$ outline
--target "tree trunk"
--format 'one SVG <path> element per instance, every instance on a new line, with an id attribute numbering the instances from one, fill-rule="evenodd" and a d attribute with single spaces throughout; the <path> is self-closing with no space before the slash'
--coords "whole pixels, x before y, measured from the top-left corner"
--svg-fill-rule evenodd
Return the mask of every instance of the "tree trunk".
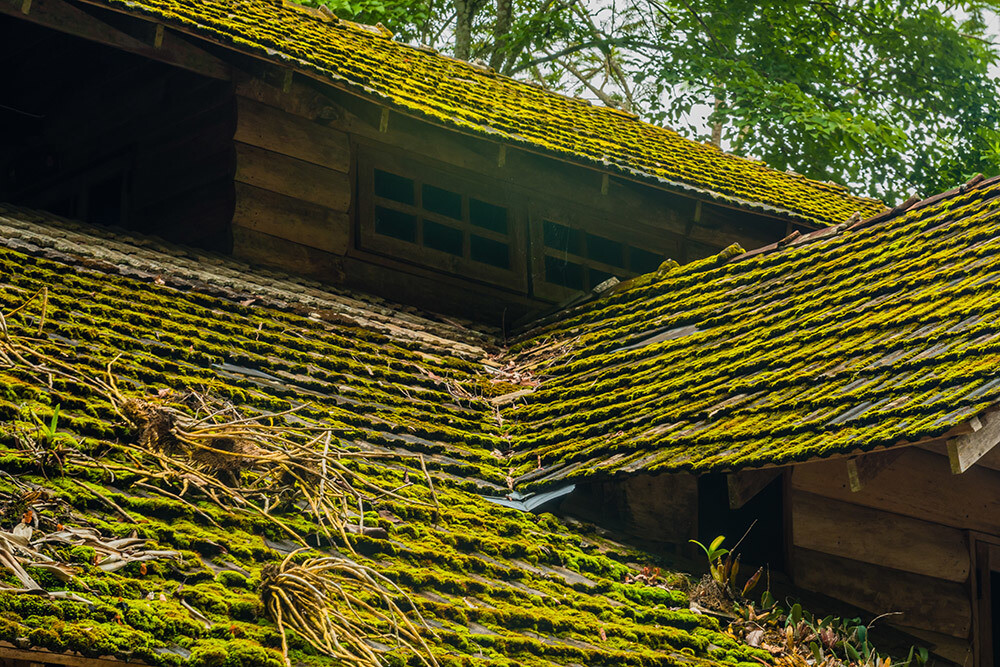
<path id="1" fill-rule="evenodd" d="M 454 0 L 456 12 L 455 43 L 455 47 L 454 54 L 456 58 L 469 61 L 471 49 L 471 37 L 473 17 L 473 11 L 472 4 L 474 0 Z"/>
<path id="2" fill-rule="evenodd" d="M 723 125 L 722 120 L 716 120 L 712 125 L 711 144 L 721 148 L 721 141 Z M 714 106 L 713 113 L 717 113 L 722 103 L 722 99 L 716 94 L 714 101 Z"/>
<path id="3" fill-rule="evenodd" d="M 503 71 L 503 67 L 508 55 L 505 48 L 512 21 L 512 0 L 497 0 L 496 5 L 496 19 L 494 24 L 493 37 L 493 50 L 490 59 L 490 66 L 499 71 Z"/>

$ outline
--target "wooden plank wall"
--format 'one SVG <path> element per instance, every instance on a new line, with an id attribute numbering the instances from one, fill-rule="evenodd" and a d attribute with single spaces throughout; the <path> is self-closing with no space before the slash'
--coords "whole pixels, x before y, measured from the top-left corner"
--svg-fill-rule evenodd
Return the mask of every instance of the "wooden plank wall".
<path id="1" fill-rule="evenodd" d="M 438 310 L 445 304 L 470 306 L 472 310 L 511 322 L 528 312 L 549 307 L 546 301 L 483 282 L 477 283 L 419 267 L 419 261 L 385 257 L 358 248 L 353 227 L 357 203 L 352 201 L 357 155 L 360 150 L 422 156 L 444 170 L 451 169 L 465 177 L 478 177 L 525 209 L 573 207 L 609 221 L 624 221 L 664 242 L 673 239 L 678 260 L 685 258 L 685 243 L 702 253 L 715 252 L 737 239 L 747 248 L 778 240 L 786 235 L 786 222 L 752 216 L 709 204 L 697 207 L 702 217 L 695 222 L 695 201 L 615 178 L 604 184 L 601 173 L 489 141 L 457 134 L 297 76 L 289 78 L 272 71 L 235 75 L 238 102 L 236 204 L 233 226 L 234 254 L 255 263 L 284 268 Z M 433 299 L 420 301 L 428 293 Z"/>
<path id="2" fill-rule="evenodd" d="M 851 492 L 844 460 L 824 461 L 794 466 L 789 493 L 792 521 L 792 576 L 796 585 L 837 598 L 873 613 L 901 612 L 885 620 L 931 645 L 938 655 L 959 664 L 972 664 L 972 632 L 974 619 L 970 531 L 1000 537 L 1000 472 L 978 464 L 961 475 L 952 475 L 946 455 L 920 448 L 906 450 L 859 492 Z"/>

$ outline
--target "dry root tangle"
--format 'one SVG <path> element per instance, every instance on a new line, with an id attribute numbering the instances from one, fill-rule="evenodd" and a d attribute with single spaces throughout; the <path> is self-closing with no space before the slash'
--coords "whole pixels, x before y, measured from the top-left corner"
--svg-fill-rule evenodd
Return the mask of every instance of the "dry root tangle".
<path id="1" fill-rule="evenodd" d="M 287 665 L 291 666 L 284 629 L 291 628 L 316 649 L 347 664 L 362 667 L 381 667 L 379 653 L 396 648 L 417 656 L 424 665 L 434 667 L 438 664 L 418 629 L 392 598 L 397 596 L 407 599 L 421 627 L 431 633 L 413 604 L 397 586 L 374 570 L 342 558 L 326 557 L 309 559 L 299 564 L 293 563 L 294 551 L 279 565 L 266 565 L 262 577 L 260 595 L 268 614 L 276 623 L 282 638 L 282 648 Z M 377 648 L 373 641 L 386 645 L 388 649 Z"/>

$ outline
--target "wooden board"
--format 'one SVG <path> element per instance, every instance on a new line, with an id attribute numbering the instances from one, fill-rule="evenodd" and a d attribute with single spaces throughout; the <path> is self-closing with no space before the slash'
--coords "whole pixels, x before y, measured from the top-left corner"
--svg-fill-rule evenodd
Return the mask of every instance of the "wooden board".
<path id="1" fill-rule="evenodd" d="M 232 230 L 233 242 L 233 256 L 252 264 L 280 269 L 287 271 L 289 267 L 294 267 L 297 274 L 331 284 L 337 284 L 343 282 L 344 274 L 341 257 L 326 252 L 241 226 L 234 226 Z"/>
<path id="2" fill-rule="evenodd" d="M 658 475 L 639 475 L 627 478 L 620 486 L 623 490 L 623 513 L 626 519 L 626 531 L 645 540 L 674 543 L 686 546 L 688 540 L 697 537 L 698 515 L 698 486 L 696 476 L 685 474 L 662 474 Z"/>
<path id="3" fill-rule="evenodd" d="M 959 638 L 919 629 L 902 626 L 897 626 L 899 630 L 908 634 L 918 639 L 920 644 L 925 645 L 932 653 L 956 664 L 970 667 L 974 664 L 972 643 L 967 639 Z"/>
<path id="4" fill-rule="evenodd" d="M 843 460 L 818 461 L 794 466 L 791 480 L 792 488 L 856 504 L 875 508 L 952 527 L 975 530 L 992 535 L 1000 535 L 1000 473 L 976 465 L 961 475 L 951 475 L 948 458 L 917 448 L 910 448 L 882 471 L 877 481 L 855 493 L 851 492 Z"/>
<path id="5" fill-rule="evenodd" d="M 892 623 L 962 638 L 969 637 L 972 620 L 971 604 L 966 587 L 960 584 L 909 573 L 838 557 L 794 546 L 792 550 L 792 575 L 795 585 L 832 597 L 875 614 L 902 612 L 892 618 Z"/>
<path id="6" fill-rule="evenodd" d="M 287 240 L 341 256 L 347 251 L 349 240 L 349 219 L 346 213 L 335 211 L 243 183 L 236 183 L 236 202 L 233 225 Z M 296 264 L 287 264 L 284 268 L 296 271 Z"/>
<path id="7" fill-rule="evenodd" d="M 267 149 L 347 174 L 350 164 L 350 149 L 347 134 L 243 97 L 238 97 L 236 141 Z"/>
<path id="8" fill-rule="evenodd" d="M 970 568 L 969 552 L 964 531 L 875 509 L 838 501 L 796 490 L 790 493 L 793 526 L 792 530 L 796 546 L 864 562 L 955 582 L 964 582 L 968 579 Z"/>
<path id="9" fill-rule="evenodd" d="M 348 212 L 351 201 L 351 184 L 348 174 L 246 144 L 236 143 L 237 162 L 236 181 L 319 205 L 340 212 Z"/>

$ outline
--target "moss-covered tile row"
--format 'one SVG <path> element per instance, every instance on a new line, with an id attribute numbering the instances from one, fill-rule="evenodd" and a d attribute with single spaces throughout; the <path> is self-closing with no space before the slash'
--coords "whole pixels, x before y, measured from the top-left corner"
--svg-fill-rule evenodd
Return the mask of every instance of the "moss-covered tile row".
<path id="1" fill-rule="evenodd" d="M 853 196 L 843 187 L 768 168 L 762 163 L 725 153 L 713 146 L 689 140 L 671 130 L 645 123 L 630 114 L 552 93 L 465 62 L 399 43 L 374 28 L 334 19 L 288 2 L 266 0 L 88 0 L 94 3 L 145 16 L 288 66 L 304 69 L 339 85 L 344 85 L 382 103 L 440 124 L 608 168 L 620 173 L 676 183 L 680 189 L 697 189 L 718 198 L 742 205 L 765 205 L 798 219 L 818 224 L 839 223 L 857 212 L 866 217 L 882 210 L 881 202 Z"/>
<path id="2" fill-rule="evenodd" d="M 1000 401 L 1000 182 L 986 181 L 956 190 L 942 199 L 836 233 L 820 232 L 783 247 L 743 257 L 734 252 L 637 278 L 615 291 L 523 336 L 512 351 L 520 367 L 543 382 L 506 414 L 518 447 L 515 478 L 519 488 L 551 484 L 566 478 L 605 477 L 642 471 L 715 471 L 786 463 L 938 437 Z"/>

